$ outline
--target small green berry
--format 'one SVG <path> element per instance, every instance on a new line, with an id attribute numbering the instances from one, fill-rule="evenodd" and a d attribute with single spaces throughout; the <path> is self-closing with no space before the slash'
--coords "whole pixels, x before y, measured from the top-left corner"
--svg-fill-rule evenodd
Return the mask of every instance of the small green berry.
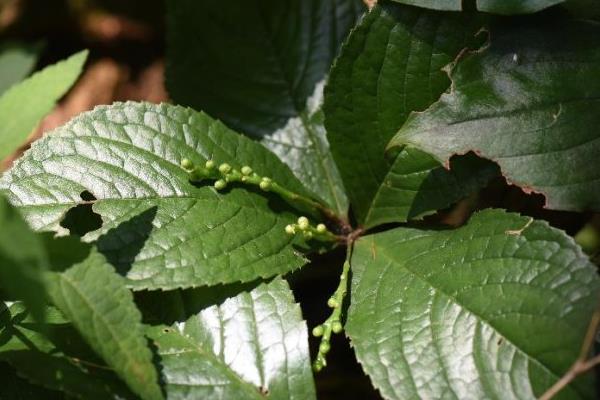
<path id="1" fill-rule="evenodd" d="M 248 175 L 252 174 L 253 171 L 251 167 L 247 166 L 243 166 L 241 169 L 241 173 L 244 175 L 248 176 Z"/>
<path id="2" fill-rule="evenodd" d="M 219 166 L 219 171 L 224 174 L 226 174 L 230 172 L 232 168 L 229 164 L 225 163 L 224 163 Z"/>
<path id="3" fill-rule="evenodd" d="M 310 224 L 308 218 L 303 216 L 302 216 L 297 219 L 298 224 L 299 228 L 304 231 L 304 230 L 308 229 Z"/>
<path id="4" fill-rule="evenodd" d="M 221 179 L 218 179 L 214 184 L 214 188 L 217 190 L 221 190 L 226 188 L 227 184 L 225 180 Z"/>
<path id="5" fill-rule="evenodd" d="M 323 340 L 320 345 L 319 348 L 319 352 L 323 354 L 327 354 L 330 350 L 330 343 L 327 341 Z"/>
<path id="6" fill-rule="evenodd" d="M 317 225 L 316 229 L 318 233 L 325 233 L 327 230 L 326 226 L 323 224 L 321 223 Z"/>
<path id="7" fill-rule="evenodd" d="M 332 297 L 329 300 L 328 298 L 327 305 L 331 308 L 337 308 L 339 307 L 339 303 L 338 300 Z"/>
<path id="8" fill-rule="evenodd" d="M 264 179 L 263 177 L 259 185 L 260 189 L 265 190 L 263 191 L 268 191 L 270 190 L 272 185 L 271 183 L 271 179 L 265 177 Z"/>
<path id="9" fill-rule="evenodd" d="M 181 167 L 187 170 L 191 170 L 194 166 L 193 162 L 190 160 L 186 158 L 185 158 L 181 160 Z"/>
<path id="10" fill-rule="evenodd" d="M 205 164 L 206 169 L 211 170 L 215 167 L 215 162 L 212 160 L 207 160 Z"/>
<path id="11" fill-rule="evenodd" d="M 285 232 L 290 235 L 294 235 L 295 233 L 295 226 L 290 224 L 285 227 Z"/>
<path id="12" fill-rule="evenodd" d="M 334 321 L 332 324 L 332 331 L 337 334 L 338 334 L 343 331 L 343 326 L 340 321 Z"/>
<path id="13" fill-rule="evenodd" d="M 322 336 L 324 333 L 324 329 L 322 325 L 318 325 L 313 328 L 312 333 L 313 336 L 318 337 Z"/>

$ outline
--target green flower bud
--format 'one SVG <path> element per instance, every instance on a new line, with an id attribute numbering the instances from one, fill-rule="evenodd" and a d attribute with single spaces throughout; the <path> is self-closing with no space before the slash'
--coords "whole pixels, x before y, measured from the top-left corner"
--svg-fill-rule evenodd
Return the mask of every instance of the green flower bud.
<path id="1" fill-rule="evenodd" d="M 313 371 L 318 372 L 322 370 L 324 366 L 323 363 L 319 360 L 318 360 L 314 362 L 313 367 Z"/>
<path id="2" fill-rule="evenodd" d="M 318 325 L 313 328 L 312 333 L 313 336 L 318 337 L 322 336 L 324 333 L 324 329 L 322 325 Z"/>
<path id="3" fill-rule="evenodd" d="M 285 232 L 290 235 L 294 235 L 295 233 L 295 229 L 294 225 L 288 224 L 285 228 Z"/>
<path id="4" fill-rule="evenodd" d="M 221 179 L 218 179 L 214 184 L 214 188 L 217 190 L 222 190 L 226 188 L 227 184 L 225 180 Z"/>
<path id="5" fill-rule="evenodd" d="M 181 160 L 181 167 L 187 170 L 191 170 L 194 166 L 193 162 L 190 160 L 186 158 L 185 158 Z"/>
<path id="6" fill-rule="evenodd" d="M 222 164 L 218 167 L 220 168 L 218 168 L 221 173 L 226 174 L 230 172 L 232 168 L 229 164 L 225 163 Z"/>
<path id="7" fill-rule="evenodd" d="M 318 233 L 325 233 L 327 230 L 326 226 L 323 224 L 321 223 L 317 225 L 316 229 Z"/>
<path id="8" fill-rule="evenodd" d="M 306 239 L 312 239 L 313 235 L 314 234 L 310 231 L 305 231 L 304 230 L 303 235 Z"/>
<path id="9" fill-rule="evenodd" d="M 338 308 L 339 306 L 339 304 L 338 300 L 333 297 L 332 296 L 329 300 L 328 298 L 327 305 L 331 308 Z"/>
<path id="10" fill-rule="evenodd" d="M 308 218 L 307 218 L 303 216 L 299 217 L 298 220 L 297 220 L 299 228 L 304 231 L 304 230 L 308 229 L 310 224 Z"/>
<path id="11" fill-rule="evenodd" d="M 212 160 L 207 160 L 205 164 L 205 166 L 208 170 L 212 170 L 215 166 L 215 162 Z"/>
<path id="12" fill-rule="evenodd" d="M 243 166 L 241 169 L 241 173 L 244 175 L 248 176 L 248 175 L 252 174 L 253 171 L 251 167 L 247 166 Z"/>
<path id="13" fill-rule="evenodd" d="M 334 321 L 332 324 L 332 331 L 337 334 L 338 334 L 343 331 L 343 326 L 340 321 Z"/>
<path id="14" fill-rule="evenodd" d="M 264 179 L 263 177 L 259 185 L 260 189 L 264 190 L 265 191 L 269 191 L 271 188 L 271 179 L 265 177 Z"/>
<path id="15" fill-rule="evenodd" d="M 327 354 L 330 350 L 330 343 L 327 341 L 323 340 L 320 345 L 319 348 L 319 352 L 323 354 Z"/>

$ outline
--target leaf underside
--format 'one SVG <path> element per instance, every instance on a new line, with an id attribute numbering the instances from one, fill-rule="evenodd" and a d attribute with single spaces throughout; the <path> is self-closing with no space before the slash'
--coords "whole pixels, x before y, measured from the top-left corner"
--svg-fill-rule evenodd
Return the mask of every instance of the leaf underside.
<path id="1" fill-rule="evenodd" d="M 425 230 L 400 228 L 362 238 L 356 244 L 352 259 L 352 299 L 346 328 L 358 359 L 384 397 L 390 399 L 423 398 L 470 398 L 535 399 L 557 381 L 576 359 L 591 315 L 596 306 L 600 288 L 596 269 L 569 236 L 543 222 L 498 210 L 487 210 L 475 214 L 466 226 L 453 230 Z M 588 376 L 563 390 L 556 398 L 569 399 L 595 398 L 593 380 Z"/>

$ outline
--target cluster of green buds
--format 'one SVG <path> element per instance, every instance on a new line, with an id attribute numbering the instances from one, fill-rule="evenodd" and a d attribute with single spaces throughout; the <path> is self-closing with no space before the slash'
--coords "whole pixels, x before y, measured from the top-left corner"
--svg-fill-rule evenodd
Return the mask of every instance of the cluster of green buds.
<path id="1" fill-rule="evenodd" d="M 343 325 L 341 321 L 343 302 L 347 292 L 347 283 L 350 264 L 347 259 L 344 264 L 338 287 L 332 296 L 328 299 L 327 304 L 333 310 L 328 318 L 323 324 L 315 326 L 312 331 L 313 336 L 317 337 L 321 337 L 321 341 L 318 353 L 313 365 L 313 369 L 317 372 L 321 370 L 327 365 L 326 356 L 331 347 L 330 342 L 332 333 L 337 335 L 343 331 Z"/>
<path id="2" fill-rule="evenodd" d="M 239 170 L 234 168 L 229 163 L 222 163 L 218 165 L 214 160 L 208 160 L 202 165 L 196 165 L 189 159 L 186 158 L 181 160 L 181 166 L 189 175 L 192 182 L 200 182 L 207 179 L 214 180 L 213 186 L 217 190 L 225 190 L 230 182 L 238 182 L 256 186 L 266 192 L 271 192 L 279 196 L 288 202 L 293 203 L 299 203 L 318 212 L 331 219 L 335 219 L 337 215 L 329 209 L 311 198 L 287 189 L 276 182 L 269 177 L 260 175 L 254 172 L 253 168 L 247 165 L 243 166 Z M 318 225 L 323 232 L 319 232 L 323 238 L 327 234 L 334 235 L 327 231 L 326 227 Z"/>
<path id="3" fill-rule="evenodd" d="M 274 182 L 268 177 L 263 177 L 256 174 L 250 166 L 243 166 L 240 170 L 234 169 L 229 163 L 222 163 L 218 165 L 212 160 L 206 161 L 204 166 L 196 166 L 190 159 L 183 159 L 180 166 L 189 173 L 191 181 L 201 181 L 207 179 L 216 179 L 213 185 L 216 190 L 222 190 L 226 189 L 229 183 L 236 182 L 241 182 L 257 186 L 264 191 L 271 191 L 274 186 Z"/>
<path id="4" fill-rule="evenodd" d="M 322 241 L 337 241 L 338 237 L 327 229 L 326 224 L 320 223 L 315 226 L 311 225 L 309 219 L 304 216 L 298 217 L 297 224 L 288 224 L 285 228 L 285 232 L 290 235 L 302 234 L 304 238 L 309 239 L 314 239 Z"/>

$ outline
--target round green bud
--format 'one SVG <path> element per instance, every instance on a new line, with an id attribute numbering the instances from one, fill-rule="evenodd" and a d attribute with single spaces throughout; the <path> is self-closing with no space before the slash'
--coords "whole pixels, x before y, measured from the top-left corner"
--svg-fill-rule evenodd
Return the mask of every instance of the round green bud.
<path id="1" fill-rule="evenodd" d="M 330 308 L 337 308 L 339 307 L 339 303 L 338 300 L 333 297 L 332 297 L 328 299 L 327 304 Z"/>
<path id="2" fill-rule="evenodd" d="M 319 348 L 319 352 L 323 354 L 327 354 L 330 350 L 331 349 L 330 344 L 328 341 L 323 340 L 320 345 Z"/>
<path id="3" fill-rule="evenodd" d="M 343 331 L 343 326 L 340 321 L 334 321 L 332 324 L 332 331 L 337 334 L 338 334 Z"/>
<path id="4" fill-rule="evenodd" d="M 302 216 L 297 219 L 298 225 L 301 230 L 305 230 L 308 229 L 310 224 L 308 218 L 303 216 Z"/>
<path id="5" fill-rule="evenodd" d="M 313 336 L 318 337 L 322 336 L 324 333 L 324 329 L 322 325 L 318 325 L 313 328 L 312 333 Z"/>
<path id="6" fill-rule="evenodd" d="M 209 170 L 213 169 L 215 166 L 215 162 L 212 160 L 207 160 L 205 164 L 205 167 Z"/>
<path id="7" fill-rule="evenodd" d="M 318 372 L 320 372 L 323 368 L 324 367 L 322 363 L 318 360 L 313 363 L 313 371 Z"/>
<path id="8" fill-rule="evenodd" d="M 243 166 L 241 169 L 241 173 L 244 175 L 248 176 L 248 175 L 252 174 L 253 171 L 251 167 L 247 166 Z"/>
<path id="9" fill-rule="evenodd" d="M 225 180 L 221 179 L 218 179 L 214 184 L 214 188 L 217 190 L 221 190 L 226 188 L 227 184 Z"/>
<path id="10" fill-rule="evenodd" d="M 290 235 L 294 235 L 295 233 L 295 229 L 294 225 L 288 224 L 285 228 L 285 232 Z"/>
<path id="11" fill-rule="evenodd" d="M 187 170 L 191 170 L 194 166 L 193 162 L 190 160 L 186 158 L 185 158 L 181 160 L 181 167 Z"/>
<path id="12" fill-rule="evenodd" d="M 230 172 L 232 168 L 229 164 L 225 163 L 222 164 L 218 167 L 220 168 L 218 168 L 221 173 L 226 174 Z"/>
<path id="13" fill-rule="evenodd" d="M 268 178 L 263 178 L 260 183 L 259 186 L 261 190 L 268 191 L 271 189 L 271 180 Z"/>
<path id="14" fill-rule="evenodd" d="M 312 239 L 313 235 L 314 234 L 310 231 L 305 231 L 304 230 L 303 235 L 306 239 Z"/>
<path id="15" fill-rule="evenodd" d="M 327 230 L 326 226 L 323 224 L 321 223 L 316 226 L 317 233 L 325 233 Z"/>

